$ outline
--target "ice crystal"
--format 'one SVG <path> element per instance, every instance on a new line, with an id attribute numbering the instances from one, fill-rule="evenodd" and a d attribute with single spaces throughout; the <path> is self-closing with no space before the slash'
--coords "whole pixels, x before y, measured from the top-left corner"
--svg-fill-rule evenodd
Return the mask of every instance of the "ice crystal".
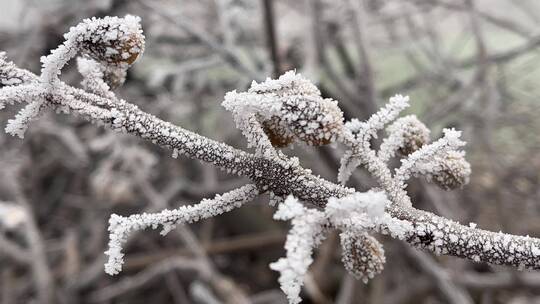
<path id="1" fill-rule="evenodd" d="M 104 80 L 104 76 L 105 66 L 94 60 L 89 58 L 81 57 L 77 57 L 77 67 L 79 72 L 83 77 L 81 84 L 87 91 L 101 96 L 110 98 L 114 98 L 114 94 L 110 91 L 110 87 Z"/>
<path id="2" fill-rule="evenodd" d="M 44 104 L 42 101 L 35 101 L 30 103 L 17 113 L 14 119 L 9 119 L 5 129 L 6 133 L 23 138 L 26 131 L 28 127 L 29 122 L 35 119 L 39 115 Z"/>
<path id="3" fill-rule="evenodd" d="M 364 193 L 357 192 L 351 195 L 340 198 L 330 198 L 325 209 L 326 216 L 333 225 L 343 230 L 351 230 L 359 232 L 368 231 L 376 231 L 384 233 L 388 233 L 397 238 L 403 239 L 411 228 L 410 223 L 394 218 L 385 211 L 391 203 L 383 192 L 368 191 Z"/>
<path id="4" fill-rule="evenodd" d="M 358 157 L 350 150 L 345 152 L 340 161 L 340 166 L 337 178 L 340 183 L 344 185 L 349 179 L 355 170 L 358 166 L 362 165 L 362 160 Z"/>
<path id="5" fill-rule="evenodd" d="M 316 86 L 310 81 L 293 70 L 286 72 L 277 79 L 273 79 L 267 78 L 264 82 L 258 83 L 253 81 L 248 91 L 250 93 L 273 95 L 279 97 L 299 95 L 308 95 L 319 96 L 320 92 Z"/>

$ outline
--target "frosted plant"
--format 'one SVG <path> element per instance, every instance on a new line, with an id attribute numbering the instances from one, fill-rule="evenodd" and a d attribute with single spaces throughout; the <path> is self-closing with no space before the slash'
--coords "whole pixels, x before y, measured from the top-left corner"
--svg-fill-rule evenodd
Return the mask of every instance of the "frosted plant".
<path id="1" fill-rule="evenodd" d="M 385 130 L 388 135 L 384 140 L 381 145 L 378 152 L 378 157 L 383 161 L 387 161 L 395 156 L 396 152 L 398 152 L 402 155 L 406 156 L 416 151 L 429 142 L 430 138 L 430 131 L 423 123 L 419 121 L 415 115 L 409 115 L 398 119 Z"/>
<path id="2" fill-rule="evenodd" d="M 23 137 L 30 121 L 36 118 L 44 107 L 57 99 L 61 100 L 69 96 L 57 96 L 64 93 L 57 90 L 63 86 L 58 77 L 69 60 L 76 56 L 79 52 L 92 59 L 82 59 L 78 61 L 80 72 L 86 77 L 82 84 L 91 92 L 111 98 L 109 87 L 103 80 L 97 81 L 97 77 L 103 77 L 105 70 L 101 70 L 98 61 L 114 69 L 126 70 L 138 57 L 144 50 L 144 38 L 140 24 L 140 18 L 128 15 L 123 18 L 111 17 L 86 19 L 78 25 L 71 28 L 69 32 L 64 35 L 65 42 L 47 56 L 41 58 L 42 65 L 41 74 L 36 81 L 39 85 L 14 87 L 0 95 L 0 108 L 6 102 L 21 102 L 34 99 L 16 115 L 15 119 L 9 120 L 6 129 L 6 133 Z M 3 84 L 21 80 L 25 77 L 30 81 L 31 76 L 23 73 L 17 75 L 15 67 L 11 64 L 6 64 L 6 76 L 8 80 L 4 80 Z"/>
<path id="3" fill-rule="evenodd" d="M 110 87 L 104 79 L 105 77 L 105 66 L 94 60 L 89 58 L 83 57 L 77 57 L 77 63 L 78 71 L 83 77 L 81 84 L 87 91 L 104 97 L 115 98 L 113 93 L 110 91 Z"/>
<path id="4" fill-rule="evenodd" d="M 323 211 L 306 207 L 291 195 L 278 207 L 273 219 L 282 220 L 291 220 L 292 226 L 285 245 L 287 256 L 270 265 L 271 269 L 281 272 L 279 280 L 282 290 L 286 293 L 291 304 L 300 302 L 299 296 L 309 265 L 313 262 L 312 255 L 315 248 L 324 240 L 325 236 L 330 229 L 336 229 L 341 230 L 343 261 L 347 269 L 356 277 L 365 281 L 381 271 L 383 267 L 384 255 L 382 248 L 378 241 L 366 233 L 373 231 L 388 233 L 397 238 L 404 238 L 412 227 L 410 223 L 393 218 L 385 210 L 389 202 L 383 193 L 370 191 L 365 193 L 357 193 L 341 198 L 331 198 Z M 370 247 L 359 248 L 360 243 Z M 356 265 L 361 267 L 351 267 Z"/>
<path id="5" fill-rule="evenodd" d="M 306 79 L 293 71 L 289 71 L 276 80 L 267 79 L 264 83 L 253 82 L 248 92 L 238 93 L 234 91 L 227 94 L 222 106 L 233 113 L 237 126 L 241 129 L 248 140 L 249 146 L 257 147 L 257 152 L 263 155 L 269 151 L 273 151 L 272 146 L 279 147 L 284 147 L 297 140 L 310 145 L 318 146 L 333 142 L 342 131 L 343 125 L 343 115 L 335 100 L 322 98 L 318 89 Z"/>
<path id="6" fill-rule="evenodd" d="M 429 172 L 425 174 L 428 181 L 432 181 L 445 190 L 451 190 L 462 186 L 468 184 L 471 171 L 470 164 L 465 159 L 465 153 L 462 151 L 453 151 L 453 150 L 441 155 L 436 156 L 433 163 L 433 167 Z"/>
<path id="7" fill-rule="evenodd" d="M 112 215 L 110 222 L 110 238 L 106 271 L 112 275 L 120 272 L 123 261 L 122 246 L 133 232 L 144 229 L 162 227 L 165 233 L 179 224 L 189 223 L 223 213 L 238 207 L 262 193 L 269 193 L 271 205 L 277 205 L 275 219 L 291 221 L 292 227 L 285 246 L 287 256 L 271 264 L 271 268 L 280 272 L 279 282 L 291 303 L 298 303 L 305 275 L 313 259 L 312 254 L 328 232 L 334 229 L 340 231 L 342 259 L 346 269 L 364 282 L 382 270 L 385 261 L 383 248 L 374 237 L 374 233 L 387 234 L 422 249 L 488 263 L 514 266 L 520 269 L 540 269 L 540 239 L 492 232 L 480 229 L 473 225 L 464 225 L 413 207 L 405 188 L 411 177 L 422 177 L 448 190 L 467 184 L 471 169 L 465 158 L 460 131 L 445 129 L 441 138 L 430 143 L 428 129 L 414 116 L 399 118 L 400 112 L 409 106 L 409 97 L 397 95 L 389 99 L 389 103 L 366 121 L 352 120 L 345 123 L 336 101 L 322 98 L 319 91 L 310 81 L 293 71 L 288 72 L 277 79 L 252 84 L 247 92 L 229 92 L 222 104 L 232 115 L 255 153 L 246 152 L 202 136 L 162 120 L 115 96 L 111 89 L 123 83 L 126 70 L 143 52 L 144 41 L 138 17 L 128 16 L 85 19 L 65 35 L 66 41 L 42 60 L 43 66 L 40 76 L 9 63 L 5 54 L 0 52 L 0 109 L 8 104 L 27 103 L 26 107 L 7 123 L 6 132 L 22 137 L 30 121 L 46 108 L 79 116 L 88 121 L 121 133 L 131 134 L 171 150 L 174 157 L 184 156 L 211 164 L 230 173 L 249 178 L 253 183 L 201 203 L 155 213 L 126 216 Z M 338 175 L 339 184 L 320 178 L 301 166 L 298 158 L 290 157 L 276 148 L 298 143 L 318 146 L 337 141 L 346 147 Z M 377 181 L 378 187 L 363 194 L 344 186 L 357 166 L 365 167 Z M 84 79 L 81 90 L 59 80 L 63 65 L 77 54 L 84 56 L 77 61 L 79 70 Z M 378 150 L 371 146 L 372 141 L 386 128 L 386 136 Z M 394 158 L 399 158 L 402 164 L 393 171 L 387 163 Z"/>

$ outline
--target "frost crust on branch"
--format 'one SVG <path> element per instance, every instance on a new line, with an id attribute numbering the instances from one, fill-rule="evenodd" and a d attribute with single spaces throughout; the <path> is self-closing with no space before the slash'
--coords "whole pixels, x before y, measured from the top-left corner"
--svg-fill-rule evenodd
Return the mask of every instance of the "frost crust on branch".
<path id="1" fill-rule="evenodd" d="M 165 235 L 180 224 L 196 222 L 200 220 L 216 216 L 240 207 L 247 202 L 250 201 L 259 193 L 255 185 L 249 184 L 242 187 L 226 193 L 222 195 L 218 195 L 213 199 L 206 199 L 195 205 L 182 206 L 177 209 L 171 210 L 166 209 L 158 213 L 148 213 L 136 214 L 126 217 L 120 216 L 115 214 L 111 215 L 109 222 L 110 239 L 108 245 L 109 249 L 104 253 L 108 256 L 108 260 L 105 266 L 105 272 L 111 275 L 117 274 L 121 271 L 124 260 L 122 250 L 123 244 L 127 242 L 128 238 L 132 233 L 149 228 L 156 229 L 161 225 L 162 227 L 161 235 Z"/>

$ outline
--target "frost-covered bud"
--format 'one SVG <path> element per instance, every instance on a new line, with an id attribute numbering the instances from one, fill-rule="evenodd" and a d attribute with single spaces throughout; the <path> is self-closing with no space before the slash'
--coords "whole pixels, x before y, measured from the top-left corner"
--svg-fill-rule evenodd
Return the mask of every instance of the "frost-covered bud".
<path id="1" fill-rule="evenodd" d="M 414 115 L 410 115 L 398 119 L 390 126 L 388 127 L 388 131 L 390 134 L 395 133 L 400 133 L 403 141 L 398 150 L 402 155 L 408 155 L 416 151 L 421 148 L 424 144 L 428 143 L 430 139 L 430 130 L 420 121 Z"/>
<path id="2" fill-rule="evenodd" d="M 96 18 L 86 19 L 78 25 L 70 30 L 65 36 L 66 40 L 73 39 L 82 53 L 87 55 L 96 60 L 111 65 L 129 66 L 134 63 L 137 58 L 143 53 L 144 49 L 145 41 L 140 22 L 140 17 L 127 15 L 123 18 L 113 17 L 108 16 L 101 19 Z"/>
<path id="3" fill-rule="evenodd" d="M 462 187 L 468 183 L 471 172 L 471 168 L 470 165 L 465 158 L 465 153 L 462 151 L 452 151 L 447 152 L 439 162 L 441 169 L 431 176 L 429 176 L 429 179 L 440 187 L 445 190 L 451 190 Z"/>
<path id="4" fill-rule="evenodd" d="M 127 69 L 144 52 L 144 35 L 143 35 L 139 17 L 127 15 L 123 18 L 115 17 L 94 18 L 84 20 L 76 26 L 70 28 L 69 32 L 64 35 L 65 42 L 57 48 L 52 50 L 50 54 L 41 58 L 42 68 L 40 77 L 42 82 L 51 84 L 57 81 L 63 67 L 73 58 L 79 53 L 83 54 L 107 67 L 116 66 L 120 68 Z"/>
<path id="5" fill-rule="evenodd" d="M 318 89 L 312 82 L 290 70 L 275 80 L 269 79 L 261 83 L 253 83 L 248 92 L 272 97 L 278 99 L 282 104 L 279 116 L 273 116 L 262 121 L 263 128 L 274 147 L 285 147 L 298 139 L 310 145 L 318 146 L 330 143 L 342 132 L 343 122 L 343 116 L 341 111 L 334 100 L 322 98 Z"/>
<path id="6" fill-rule="evenodd" d="M 352 232 L 346 231 L 340 234 L 342 250 L 342 261 L 345 267 L 351 275 L 353 275 L 356 279 L 360 279 L 365 283 L 383 270 L 385 261 L 384 251 L 381 244 L 373 237 L 367 234 L 356 235 Z"/>
<path id="7" fill-rule="evenodd" d="M 290 131 L 300 140 L 310 145 L 315 146 L 325 145 L 335 141 L 340 134 L 342 134 L 344 125 L 342 112 L 335 101 L 331 99 L 323 99 L 319 97 L 305 96 L 292 96 L 285 99 L 281 108 L 281 117 L 286 123 Z"/>
<path id="8" fill-rule="evenodd" d="M 331 143 L 341 135 L 344 127 L 343 114 L 334 100 L 330 99 L 323 99 L 320 95 L 320 91 L 310 81 L 290 70 L 275 80 L 269 79 L 261 83 L 253 82 L 249 90 L 243 93 L 229 92 L 225 97 L 223 104 L 225 108 L 233 113 L 237 125 L 247 136 L 252 146 L 260 145 L 261 137 L 256 130 L 261 125 L 264 132 L 263 136 L 268 146 L 283 147 L 297 140 L 302 141 L 309 145 L 317 146 Z M 254 117 L 257 119 L 257 127 L 253 127 L 254 122 L 246 123 Z"/>

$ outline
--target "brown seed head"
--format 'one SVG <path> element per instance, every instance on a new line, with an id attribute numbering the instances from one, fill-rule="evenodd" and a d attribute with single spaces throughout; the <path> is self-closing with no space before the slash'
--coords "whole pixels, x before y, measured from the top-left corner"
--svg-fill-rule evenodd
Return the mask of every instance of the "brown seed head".
<path id="1" fill-rule="evenodd" d="M 470 165 L 467 161 L 464 156 L 464 152 L 456 151 L 449 151 L 440 162 L 443 169 L 431 177 L 431 180 L 441 188 L 445 190 L 451 190 L 463 187 L 464 185 L 468 184 L 471 171 Z"/>

